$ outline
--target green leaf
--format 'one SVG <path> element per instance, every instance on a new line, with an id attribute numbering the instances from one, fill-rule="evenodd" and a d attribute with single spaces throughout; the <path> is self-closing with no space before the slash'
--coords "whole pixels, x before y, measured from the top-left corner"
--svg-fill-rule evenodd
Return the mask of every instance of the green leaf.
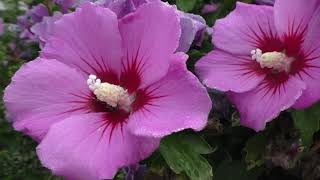
<path id="1" fill-rule="evenodd" d="M 177 133 L 179 134 L 174 134 L 163 139 L 160 146 L 160 152 L 165 160 L 169 166 L 176 174 L 181 174 L 179 173 L 185 172 L 188 177 L 192 180 L 207 180 L 212 179 L 213 174 L 211 166 L 205 158 L 200 155 L 202 154 L 206 154 L 210 153 L 214 151 L 209 144 L 204 141 L 201 137 L 195 134 Z"/>
<path id="2" fill-rule="evenodd" d="M 165 160 L 163 158 L 159 152 L 157 152 L 153 154 L 151 158 L 152 158 L 152 161 L 151 161 L 149 169 L 154 173 L 158 175 L 163 176 L 167 167 Z"/>
<path id="3" fill-rule="evenodd" d="M 303 146 L 310 147 L 312 140 L 313 134 L 316 132 L 320 129 L 320 103 L 319 103 L 309 108 L 304 110 L 294 111 L 292 113 L 296 127 L 300 129 Z"/>
<path id="4" fill-rule="evenodd" d="M 244 150 L 246 153 L 245 158 L 245 162 L 246 162 L 248 166 L 247 167 L 248 169 L 252 169 L 252 168 L 261 166 L 264 162 L 264 155 L 267 143 L 268 143 L 268 139 L 266 134 L 264 133 L 260 133 L 252 137 L 248 140 L 244 149 Z"/>
<path id="5" fill-rule="evenodd" d="M 202 137 L 196 134 L 186 133 L 179 133 L 181 134 L 177 134 L 178 138 L 184 141 L 181 142 L 191 149 L 199 154 L 209 154 L 215 151 Z"/>
<path id="6" fill-rule="evenodd" d="M 176 4 L 179 9 L 183 11 L 188 12 L 194 9 L 194 8 L 196 4 L 197 0 L 176 0 Z"/>
<path id="7" fill-rule="evenodd" d="M 251 172 L 246 170 L 246 167 L 244 163 L 240 161 L 234 161 L 228 162 L 230 161 L 226 161 L 222 163 L 221 163 L 217 169 L 215 171 L 214 180 L 254 180 L 257 178 L 258 174 L 258 172 L 254 171 Z"/>

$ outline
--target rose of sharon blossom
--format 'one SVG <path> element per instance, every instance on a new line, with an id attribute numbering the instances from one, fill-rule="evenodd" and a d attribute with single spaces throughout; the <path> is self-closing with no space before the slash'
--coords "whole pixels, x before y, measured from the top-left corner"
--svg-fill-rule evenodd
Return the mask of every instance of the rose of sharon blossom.
<path id="1" fill-rule="evenodd" d="M 208 3 L 210 4 L 205 4 L 202 9 L 201 12 L 202 14 L 206 14 L 214 12 L 219 8 L 219 4 L 217 3 Z"/>
<path id="2" fill-rule="evenodd" d="M 181 31 L 181 35 L 179 43 L 179 48 L 178 46 L 177 51 L 183 52 L 187 52 L 190 48 L 193 42 L 194 42 L 200 46 L 202 42 L 204 37 L 204 33 L 206 32 L 207 28 L 206 22 L 201 16 L 180 11 L 178 11 L 178 13 L 180 20 Z M 130 13 L 135 11 L 137 8 L 143 4 L 153 2 L 159 2 L 162 0 L 103 0 L 99 2 L 105 5 L 104 6 L 109 8 L 113 11 L 118 15 L 118 18 L 121 18 Z"/>
<path id="3" fill-rule="evenodd" d="M 205 89 L 193 74 L 187 70 L 185 63 L 187 56 L 183 53 L 174 53 L 178 45 L 180 33 L 179 19 L 175 8 L 160 2 L 143 4 L 133 13 L 119 20 L 113 12 L 106 8 L 89 3 L 85 3 L 73 13 L 67 14 L 55 23 L 53 33 L 42 52 L 41 57 L 23 66 L 14 76 L 11 83 L 5 90 L 4 101 L 10 117 L 16 130 L 21 131 L 42 143 L 37 148 L 37 152 L 42 164 L 52 170 L 54 174 L 61 175 L 68 179 L 85 180 L 111 179 L 121 167 L 137 164 L 141 160 L 147 157 L 158 147 L 160 138 L 167 135 L 187 128 L 191 128 L 197 131 L 202 129 L 206 125 L 207 117 L 211 107 L 211 101 Z"/>
<path id="4" fill-rule="evenodd" d="M 275 3 L 274 7 L 253 5 L 238 3 L 236 9 L 224 19 L 218 20 L 213 29 L 213 42 L 216 49 L 200 60 L 196 65 L 197 71 L 204 84 L 212 88 L 227 92 L 229 98 L 236 106 L 240 112 L 242 125 L 252 128 L 258 131 L 264 129 L 266 123 L 270 121 L 274 118 L 282 111 L 291 107 L 298 108 L 306 108 L 319 100 L 320 96 L 320 22 L 320 0 L 311 0 L 307 3 L 303 0 L 280 0 Z"/>
<path id="5" fill-rule="evenodd" d="M 203 40 L 204 36 L 208 29 L 206 22 L 201 16 L 180 11 L 178 11 L 179 16 L 180 20 L 181 31 L 181 35 L 179 43 L 179 48 L 178 46 L 177 51 L 186 52 L 189 50 L 193 42 L 197 45 L 201 45 Z M 134 12 L 138 7 L 146 3 L 155 2 L 159 2 L 162 0 L 56 0 L 54 1 L 62 6 L 63 12 L 67 12 L 66 8 L 67 9 L 72 7 L 76 7 L 81 4 L 89 1 L 94 3 L 111 9 L 117 15 L 119 19 L 130 13 Z"/>
<path id="6" fill-rule="evenodd" d="M 80 0 L 54 0 L 54 2 L 60 6 L 61 10 L 63 13 L 67 13 L 69 8 L 71 8 Z"/>
<path id="7" fill-rule="evenodd" d="M 49 14 L 48 10 L 46 6 L 42 4 L 38 4 L 38 5 L 33 7 L 27 14 L 30 16 L 32 21 L 35 22 L 39 22 L 43 20 L 41 19 L 45 16 L 49 16 Z"/>
<path id="8" fill-rule="evenodd" d="M 20 28 L 21 29 L 20 38 L 26 39 L 32 41 L 37 41 L 37 36 L 36 36 L 32 33 L 30 28 L 34 25 L 42 21 L 42 20 L 45 16 L 49 16 L 49 14 L 48 10 L 46 6 L 42 4 L 38 4 L 38 5 L 33 7 L 33 8 L 26 12 L 26 14 L 17 18 L 17 24 Z"/>

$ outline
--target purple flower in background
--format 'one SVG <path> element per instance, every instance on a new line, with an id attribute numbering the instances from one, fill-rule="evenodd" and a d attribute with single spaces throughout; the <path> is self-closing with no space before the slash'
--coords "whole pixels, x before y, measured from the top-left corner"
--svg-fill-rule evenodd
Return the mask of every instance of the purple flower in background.
<path id="1" fill-rule="evenodd" d="M 201 45 L 202 42 L 207 29 L 206 21 L 200 16 L 198 15 L 187 13 L 181 12 L 183 11 L 178 11 L 178 12 L 180 18 L 181 34 L 179 46 L 177 49 L 177 52 L 187 52 L 190 48 L 194 41 L 197 45 Z M 118 15 L 118 18 L 121 18 L 128 14 L 133 12 L 140 6 L 146 3 L 155 2 L 159 2 L 162 0 L 107 0 L 103 0 L 98 2 L 108 8 L 109 8 L 113 11 Z"/>
<path id="2" fill-rule="evenodd" d="M 204 36 L 206 32 L 208 33 L 209 31 L 206 31 L 209 29 L 206 24 L 206 22 L 201 16 L 193 14 L 187 13 L 185 13 L 180 11 L 178 12 L 180 19 L 181 31 L 181 35 L 178 48 L 177 51 L 186 52 L 189 50 L 194 41 L 196 45 L 201 46 Z"/>
<path id="3" fill-rule="evenodd" d="M 53 1 L 61 7 L 61 11 L 64 13 L 67 13 L 69 8 L 71 8 L 75 6 L 76 2 L 80 1 L 78 0 L 55 0 Z"/>
<path id="4" fill-rule="evenodd" d="M 17 19 L 17 24 L 20 29 L 21 29 L 20 38 L 27 38 L 31 37 L 32 34 L 29 29 L 31 26 L 31 22 L 29 20 L 28 15 L 22 15 L 24 16 L 19 16 Z"/>
<path id="5" fill-rule="evenodd" d="M 0 34 L 1 36 L 4 32 L 4 26 L 2 18 L 0 18 Z"/>
<path id="6" fill-rule="evenodd" d="M 180 11 L 178 13 L 180 18 L 181 32 L 181 36 L 179 46 L 177 49 L 178 52 L 187 52 L 190 48 L 194 41 L 196 45 L 200 46 L 203 40 L 205 33 L 209 33 L 208 28 L 205 20 L 201 16 Z M 80 4 L 90 1 L 102 6 L 109 8 L 115 13 L 116 13 L 119 19 L 120 19 L 128 14 L 133 12 L 140 6 L 146 3 L 155 2 L 159 2 L 162 0 L 97 0 L 99 1 L 91 0 L 83 0 L 73 1 L 72 0 L 73 4 L 69 4 L 70 0 L 56 0 L 56 2 L 65 2 L 69 5 L 64 7 L 75 7 Z"/>
<path id="7" fill-rule="evenodd" d="M 20 28 L 21 29 L 20 38 L 29 40 L 30 41 L 37 41 L 37 37 L 31 32 L 31 27 L 36 24 L 42 21 L 42 20 L 45 16 L 49 16 L 48 10 L 45 5 L 41 4 L 35 6 L 24 15 L 17 18 L 17 24 Z"/>
<path id="8" fill-rule="evenodd" d="M 204 35 L 207 31 L 207 27 L 206 22 L 201 16 L 193 14 L 187 13 L 181 12 L 183 11 L 178 11 L 179 16 L 180 18 L 181 34 L 179 46 L 176 51 L 187 52 L 190 48 L 192 43 L 194 42 L 198 45 L 201 45 Z M 134 12 L 136 8 L 145 3 L 155 2 L 161 0 L 121 0 L 119 1 L 114 1 L 110 3 L 110 2 L 107 3 L 109 8 L 113 10 L 118 16 L 120 18 L 131 12 Z"/>
<path id="9" fill-rule="evenodd" d="M 49 16 L 48 10 L 46 6 L 42 4 L 38 4 L 38 5 L 33 7 L 28 13 L 27 11 L 27 15 L 30 16 L 33 23 L 37 23 L 42 21 L 43 17 L 48 16 Z"/>
<path id="10" fill-rule="evenodd" d="M 130 13 L 135 11 L 140 5 L 154 1 L 161 1 L 159 0 L 114 0 L 111 2 L 107 0 L 106 2 L 105 0 L 104 6 L 109 8 L 114 12 L 117 14 L 118 18 L 121 18 L 126 15 Z"/>
<path id="11" fill-rule="evenodd" d="M 119 168 L 135 164 L 147 157 L 158 147 L 160 138 L 175 132 L 190 128 L 198 131 L 205 127 L 207 120 L 207 116 L 211 108 L 211 101 L 205 89 L 193 74 L 187 70 L 185 63 L 187 56 L 183 53 L 175 53 L 178 46 L 180 34 L 180 26 L 178 16 L 175 8 L 164 3 L 155 2 L 141 5 L 136 11 L 118 20 L 115 14 L 108 9 L 91 3 L 85 3 L 73 13 L 67 14 L 55 23 L 52 34 L 41 53 L 41 57 L 23 66 L 14 76 L 11 83 L 5 90 L 4 101 L 10 117 L 16 130 L 22 131 L 42 143 L 37 148 L 37 152 L 42 164 L 52 170 L 54 174 L 63 176 L 68 179 L 89 180 L 112 179 Z"/>
<path id="12" fill-rule="evenodd" d="M 125 180 L 139 180 L 144 179 L 144 175 L 147 169 L 146 165 L 142 165 L 136 164 L 138 165 L 131 165 L 129 166 L 124 168 L 124 169 L 126 173 L 126 175 Z"/>
<path id="13" fill-rule="evenodd" d="M 258 131 L 264 129 L 266 123 L 270 121 L 277 116 L 280 112 L 293 106 L 295 108 L 306 108 L 319 100 L 320 96 L 320 22 L 320 0 L 311 0 L 307 3 L 303 0 L 280 0 L 275 2 L 274 7 L 268 6 L 250 5 L 242 3 L 238 3 L 236 9 L 225 18 L 217 21 L 213 29 L 213 42 L 216 49 L 200 60 L 196 65 L 197 71 L 204 84 L 212 88 L 227 92 L 228 97 L 236 106 L 240 113 L 242 125 L 252 128 Z"/>
<path id="14" fill-rule="evenodd" d="M 202 10 L 201 11 L 202 14 L 206 14 L 214 12 L 218 9 L 219 5 L 220 4 L 215 3 L 211 3 L 209 4 L 205 4 Z"/>
<path id="15" fill-rule="evenodd" d="M 17 17 L 17 25 L 22 28 L 28 28 L 30 25 L 31 24 L 29 20 L 27 15 L 25 15 Z"/>
<path id="16" fill-rule="evenodd" d="M 256 0 L 256 3 L 262 5 L 274 5 L 275 1 L 276 0 Z"/>
<path id="17" fill-rule="evenodd" d="M 43 47 L 45 43 L 49 38 L 53 30 L 54 23 L 61 18 L 63 14 L 59 12 L 56 12 L 52 15 L 54 16 L 50 16 L 44 17 L 42 21 L 36 24 L 31 27 L 31 32 L 38 38 L 40 45 L 41 49 Z"/>
<path id="18" fill-rule="evenodd" d="M 61 17 L 61 14 L 56 12 L 53 17 L 48 16 L 48 10 L 42 3 L 32 8 L 32 9 L 23 16 L 20 16 L 17 23 L 20 27 L 22 31 L 20 37 L 31 41 L 35 41 L 40 43 L 40 47 L 43 47 L 45 43 L 48 39 L 52 31 L 51 28 L 54 23 Z M 204 38 L 205 33 L 210 33 L 210 29 L 207 27 L 206 22 L 201 16 L 180 11 L 177 12 L 180 18 L 181 34 L 179 46 L 177 49 L 177 52 L 187 52 L 190 48 L 193 42 L 197 45 L 200 46 Z M 67 13 L 69 8 L 74 8 L 85 2 L 91 1 L 101 6 L 106 7 L 110 9 L 117 14 L 118 18 L 119 19 L 133 12 L 140 6 L 147 3 L 156 2 L 160 2 L 160 0 L 97 0 L 99 1 L 91 0 L 56 0 L 55 2 L 60 5 L 63 13 Z"/>

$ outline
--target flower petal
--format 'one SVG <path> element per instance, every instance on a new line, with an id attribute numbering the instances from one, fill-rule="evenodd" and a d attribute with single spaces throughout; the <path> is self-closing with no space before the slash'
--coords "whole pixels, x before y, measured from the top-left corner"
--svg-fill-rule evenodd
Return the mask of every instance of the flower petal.
<path id="1" fill-rule="evenodd" d="M 144 90 L 144 98 L 139 97 L 137 93 L 136 102 L 140 102 L 144 100 L 143 106 L 134 111 L 130 117 L 128 123 L 128 127 L 134 134 L 139 135 L 157 137 L 161 137 L 184 129 L 191 128 L 198 131 L 204 128 L 207 122 L 207 117 L 212 105 L 206 90 L 192 73 L 188 71 L 185 65 L 186 56 L 183 54 L 175 55 L 175 56 L 169 70 L 168 74 L 159 81 L 151 85 Z"/>
<path id="2" fill-rule="evenodd" d="M 205 31 L 208 28 L 206 24 L 206 21 L 199 15 L 181 12 L 179 11 L 178 13 L 180 17 L 181 35 L 179 45 L 178 49 L 177 47 L 177 52 L 187 52 L 190 48 L 193 42 L 195 42 L 201 44 L 202 42 Z"/>
<path id="3" fill-rule="evenodd" d="M 258 48 L 263 49 L 262 45 L 263 46 L 276 37 L 276 33 L 273 20 L 273 12 L 272 7 L 267 6 L 251 5 L 239 2 L 236 7 L 237 8 L 224 18 L 217 21 L 213 29 L 213 43 L 217 48 L 222 50 L 233 54 L 244 55 L 250 55 L 251 50 Z"/>
<path id="4" fill-rule="evenodd" d="M 305 108 L 311 105 L 316 102 L 320 99 L 320 70 L 320 40 L 319 42 L 320 36 L 320 5 L 318 8 L 315 12 L 311 20 L 308 25 L 308 30 L 307 30 L 305 39 L 302 45 L 306 56 L 306 61 L 305 66 L 303 71 L 299 72 L 296 76 L 302 79 L 306 84 L 306 89 L 293 107 L 298 109 Z"/>
<path id="5" fill-rule="evenodd" d="M 181 16 L 183 17 L 180 18 L 181 32 L 180 43 L 178 48 L 177 51 L 182 52 L 187 52 L 190 48 L 195 37 L 197 32 L 197 30 L 193 21 L 191 18 Z"/>
<path id="6" fill-rule="evenodd" d="M 62 13 L 58 12 L 56 12 L 52 15 L 54 16 L 48 16 L 44 17 L 42 21 L 36 24 L 31 27 L 31 32 L 33 33 L 39 38 L 41 47 L 42 47 L 49 38 L 51 36 L 54 25 L 54 23 L 62 17 Z"/>
<path id="7" fill-rule="evenodd" d="M 196 67 L 196 71 L 199 75 L 203 83 L 209 87 L 223 91 L 243 92 L 248 91 L 252 89 L 258 85 L 265 77 L 265 73 L 262 72 L 260 67 L 258 63 L 254 60 L 253 60 L 248 56 L 236 56 L 219 50 L 215 50 L 208 54 L 197 62 Z"/>
<path id="8" fill-rule="evenodd" d="M 4 93 L 4 102 L 10 118 L 13 122 L 16 129 L 24 132 L 30 135 L 37 140 L 40 140 L 46 133 L 49 127 L 54 123 L 74 114 L 86 113 L 89 109 L 85 105 L 82 98 L 76 95 L 79 94 L 90 94 L 89 90 L 86 84 L 86 80 L 78 71 L 55 60 L 38 59 L 24 65 L 15 75 L 12 79 L 12 81 L 6 89 Z"/>
<path id="9" fill-rule="evenodd" d="M 122 55 L 120 34 L 118 28 L 118 24 L 116 15 L 108 9 L 89 3 L 84 3 L 76 11 L 76 12 L 64 15 L 61 19 L 56 22 L 52 35 L 45 47 L 41 55 L 44 57 L 52 59 L 56 59 L 62 62 L 82 70 L 86 74 L 99 74 L 111 71 L 119 74 L 121 69 L 121 62 L 120 60 Z"/>
<path id="10" fill-rule="evenodd" d="M 302 82 L 303 80 L 306 85 L 306 89 L 303 92 L 301 96 L 296 102 L 293 107 L 297 109 L 301 109 L 306 108 L 310 106 L 316 102 L 320 99 L 320 91 L 319 93 L 320 85 L 320 63 L 317 63 L 317 65 L 313 67 L 309 67 L 297 75 L 297 78 L 301 78 Z M 320 62 L 320 58 L 319 58 L 315 60 Z"/>
<path id="11" fill-rule="evenodd" d="M 105 119 L 104 113 L 92 113 L 84 115 L 73 116 L 53 125 L 46 136 L 37 148 L 37 153 L 43 165 L 52 170 L 54 174 L 62 176 L 68 179 L 85 180 L 91 180 L 112 179 L 116 173 L 118 169 L 124 166 L 134 164 L 147 157 L 159 146 L 159 140 L 154 138 L 138 137 L 128 133 L 126 127 L 114 129 L 111 139 L 109 141 L 110 128 L 103 130 L 102 124 Z"/>
<path id="12" fill-rule="evenodd" d="M 317 9 L 314 13 L 312 18 L 308 24 L 308 28 L 306 32 L 304 40 L 302 44 L 302 47 L 306 54 L 312 53 L 313 57 L 320 57 L 320 40 L 319 42 L 320 36 L 320 7 L 319 5 Z M 319 4 L 320 4 L 320 0 L 319 0 Z M 310 54 L 309 56 L 311 56 Z"/>
<path id="13" fill-rule="evenodd" d="M 301 96 L 302 92 L 305 88 L 305 84 L 300 80 L 291 76 L 287 81 L 280 84 L 273 84 L 271 79 L 266 78 L 258 87 L 251 91 L 243 93 L 227 93 L 230 99 L 236 106 L 240 113 L 240 121 L 243 126 L 249 127 L 257 131 L 264 130 L 266 123 L 270 121 L 278 115 L 282 111 L 287 109 L 293 105 L 297 99 Z"/>
<path id="14" fill-rule="evenodd" d="M 319 0 L 308 0 L 307 4 L 305 0 L 276 0 L 274 6 L 274 10 L 275 24 L 278 32 L 280 36 L 290 35 L 291 34 L 298 34 L 303 33 L 303 32 L 308 25 L 313 14 L 317 7 L 319 3 Z"/>
<path id="15" fill-rule="evenodd" d="M 144 87 L 160 79 L 167 73 L 169 65 L 170 57 L 178 47 L 180 34 L 180 28 L 178 16 L 174 7 L 161 2 L 152 2 L 141 5 L 134 13 L 130 14 L 121 19 L 119 23 L 120 31 L 123 41 L 125 56 L 122 61 L 123 66 L 121 79 L 125 87 L 130 91 L 134 91 L 139 87 Z"/>

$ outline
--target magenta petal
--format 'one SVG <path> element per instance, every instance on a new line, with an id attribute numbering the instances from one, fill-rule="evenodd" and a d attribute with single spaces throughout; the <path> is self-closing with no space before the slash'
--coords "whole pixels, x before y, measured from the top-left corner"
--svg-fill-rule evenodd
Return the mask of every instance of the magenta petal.
<path id="1" fill-rule="evenodd" d="M 312 16 L 318 5 L 320 1 L 318 0 L 308 0 L 307 2 L 304 0 L 277 0 L 274 5 L 274 9 L 275 23 L 277 29 L 279 33 L 279 35 L 286 35 L 296 33 L 296 34 L 303 33 L 303 32 L 308 25 Z"/>
<path id="2" fill-rule="evenodd" d="M 116 15 L 108 9 L 89 3 L 84 3 L 81 7 L 76 10 L 76 12 L 64 15 L 61 19 L 57 21 L 51 37 L 42 52 L 42 57 L 53 59 L 56 59 L 62 62 L 82 70 L 86 74 L 97 74 L 111 71 L 120 73 L 121 67 L 121 62 L 120 60 L 122 55 L 120 34 L 118 28 L 118 24 Z"/>
<path id="3" fill-rule="evenodd" d="M 139 137 L 129 134 L 125 125 L 122 129 L 117 127 L 112 133 L 112 137 L 109 142 L 110 127 L 104 131 L 102 125 L 105 120 L 104 113 L 92 113 L 78 116 L 73 116 L 52 126 L 46 136 L 37 148 L 37 153 L 43 165 L 52 170 L 54 174 L 59 175 L 71 180 L 91 180 L 112 179 L 119 168 L 129 165 L 135 164 L 149 156 L 159 145 L 159 140 L 154 138 Z"/>
<path id="4" fill-rule="evenodd" d="M 319 58 L 315 60 L 318 61 L 317 66 L 308 68 L 304 72 L 298 73 L 301 74 L 297 76 L 297 78 L 301 78 L 304 82 L 306 84 L 306 88 L 303 92 L 301 96 L 296 102 L 293 107 L 297 109 L 301 109 L 306 108 L 310 106 L 316 102 L 320 99 L 320 73 L 320 62 L 319 64 L 320 58 Z"/>
<path id="5" fill-rule="evenodd" d="M 266 80 L 261 83 L 258 87 L 251 91 L 243 93 L 234 93 L 232 92 L 228 93 L 230 99 L 236 106 L 240 113 L 240 120 L 241 124 L 245 126 L 253 129 L 257 131 L 264 130 L 266 123 L 270 121 L 278 115 L 282 111 L 287 109 L 293 105 L 297 99 L 301 96 L 302 92 L 305 88 L 305 84 L 300 80 L 291 76 L 286 82 L 277 86 L 270 87 L 270 83 Z"/>
<path id="6" fill-rule="evenodd" d="M 36 141 L 40 142 L 46 134 L 51 126 L 55 123 L 59 122 L 64 119 L 69 117 L 72 115 L 85 114 L 91 111 L 83 105 L 79 104 L 66 102 L 67 103 L 55 104 L 46 106 L 38 108 L 29 112 L 18 119 L 13 125 L 16 131 L 20 131 L 32 137 Z"/>
<path id="7" fill-rule="evenodd" d="M 161 2 L 152 2 L 141 5 L 135 12 L 128 15 L 121 19 L 119 23 L 120 30 L 123 41 L 125 57 L 123 59 L 123 73 L 127 76 L 133 76 L 126 74 L 132 70 L 139 73 L 137 74 L 141 80 L 141 87 L 144 87 L 161 78 L 167 73 L 169 65 L 170 57 L 175 51 L 179 44 L 180 32 L 180 28 L 178 16 L 173 7 Z"/>
<path id="8" fill-rule="evenodd" d="M 303 80 L 306 83 L 307 87 L 306 89 L 293 107 L 298 109 L 305 108 L 311 105 L 316 102 L 320 99 L 320 70 L 320 40 L 319 42 L 320 36 L 320 6 L 319 6 L 308 25 L 308 29 L 306 32 L 306 36 L 302 46 L 306 55 L 307 55 L 306 60 L 306 64 L 304 70 L 298 73 L 297 76 Z"/>
<path id="9" fill-rule="evenodd" d="M 264 37 L 271 37 L 276 35 L 274 24 L 273 15 L 273 8 L 268 6 L 263 6 L 246 4 L 238 2 L 236 7 L 237 8 L 224 18 L 217 21 L 213 29 L 213 43 L 217 48 L 222 50 L 233 54 L 246 55 L 250 55 L 251 50 L 253 50 L 259 47 L 259 40 Z"/>
<path id="10" fill-rule="evenodd" d="M 5 89 L 4 96 L 4 101 L 10 118 L 17 130 L 20 130 L 33 137 L 34 139 L 39 140 L 45 135 L 48 129 L 52 124 L 61 120 L 73 114 L 78 114 L 87 112 L 89 108 L 84 108 L 83 99 L 75 95 L 78 94 L 88 94 L 90 93 L 86 84 L 86 79 L 82 77 L 80 73 L 69 67 L 55 60 L 38 59 L 24 65 L 14 76 L 10 85 Z"/>
<path id="11" fill-rule="evenodd" d="M 254 88 L 265 78 L 265 74 L 259 71 L 260 67 L 257 63 L 248 56 L 235 56 L 225 52 L 219 50 L 215 50 L 208 54 L 197 62 L 196 67 L 196 71 L 199 75 L 201 80 L 206 86 L 223 91 L 227 91 L 242 92 L 248 91 Z"/>
<path id="12" fill-rule="evenodd" d="M 198 131 L 204 128 L 207 122 L 208 114 L 211 108 L 211 101 L 205 89 L 194 75 L 187 70 L 185 63 L 187 57 L 183 54 L 177 54 L 174 58 L 167 75 L 159 81 L 153 84 L 146 89 L 146 92 L 150 97 L 149 101 L 141 108 L 130 116 L 128 123 L 129 130 L 137 135 L 157 137 L 162 137 L 171 133 L 180 131 L 184 129 L 191 128 Z"/>
<path id="13" fill-rule="evenodd" d="M 305 33 L 305 37 L 303 43 L 302 42 L 302 47 L 306 54 L 312 53 L 312 55 L 309 55 L 309 58 L 316 57 L 320 58 L 320 40 L 319 42 L 320 36 L 320 6 L 318 6 L 317 10 L 313 13 L 313 17 L 311 19 L 308 23 L 308 27 Z M 319 4 L 320 4 L 320 0 L 319 0 Z"/>

